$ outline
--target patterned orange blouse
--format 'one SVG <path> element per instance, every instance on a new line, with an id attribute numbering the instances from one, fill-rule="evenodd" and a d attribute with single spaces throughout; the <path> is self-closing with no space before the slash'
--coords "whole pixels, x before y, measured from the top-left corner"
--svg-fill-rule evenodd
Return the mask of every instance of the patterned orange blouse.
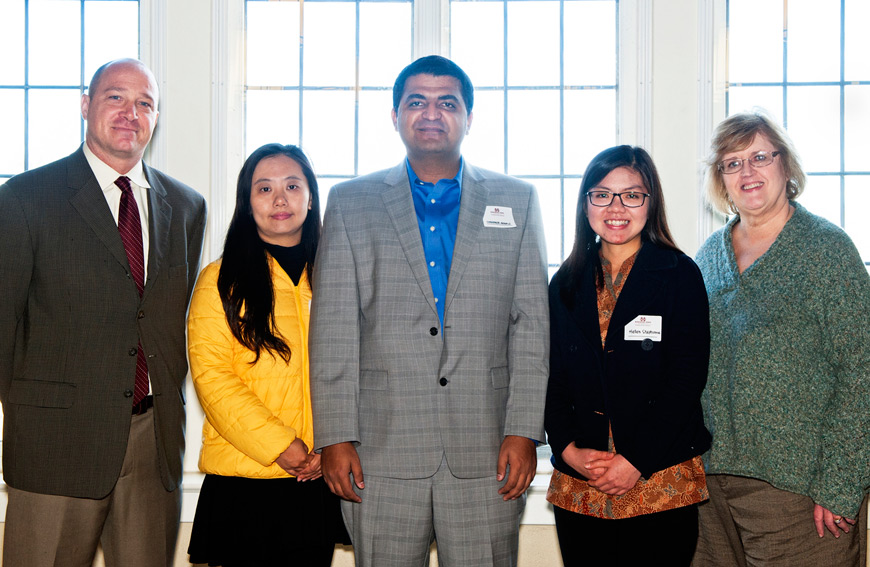
<path id="1" fill-rule="evenodd" d="M 694 458 L 655 473 L 648 479 L 640 478 L 636 485 L 622 496 L 612 496 L 593 488 L 585 481 L 554 470 L 546 499 L 555 506 L 572 512 L 604 519 L 623 519 L 683 507 L 701 502 L 709 498 L 701 456 Z M 603 285 L 597 287 L 597 298 L 602 347 L 605 341 L 610 320 L 620 292 L 637 257 L 637 253 L 624 261 L 615 278 L 611 275 L 609 262 L 601 256 L 604 279 Z M 608 451 L 616 453 L 611 432 Z"/>

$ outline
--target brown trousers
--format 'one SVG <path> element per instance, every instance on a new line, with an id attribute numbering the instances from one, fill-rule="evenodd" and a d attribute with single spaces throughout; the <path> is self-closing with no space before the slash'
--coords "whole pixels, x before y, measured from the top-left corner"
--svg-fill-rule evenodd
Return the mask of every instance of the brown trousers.
<path id="1" fill-rule="evenodd" d="M 167 492 L 159 477 L 153 408 L 144 414 L 132 417 L 130 436 L 120 476 L 113 491 L 103 499 L 76 498 L 27 492 L 9 487 L 3 551 L 3 565 L 19 567 L 91 567 L 98 545 L 102 545 L 106 567 L 141 567 L 172 566 L 181 510 L 181 490 Z"/>
<path id="2" fill-rule="evenodd" d="M 855 525 L 849 527 L 849 534 L 842 532 L 837 539 L 825 528 L 824 537 L 819 539 L 813 520 L 814 502 L 808 497 L 777 489 L 761 480 L 729 475 L 707 475 L 710 500 L 699 507 L 699 539 L 692 567 L 817 567 L 823 565 L 835 565 L 839 567 L 864 567 L 866 563 L 867 537 L 867 498 L 865 498 Z"/>

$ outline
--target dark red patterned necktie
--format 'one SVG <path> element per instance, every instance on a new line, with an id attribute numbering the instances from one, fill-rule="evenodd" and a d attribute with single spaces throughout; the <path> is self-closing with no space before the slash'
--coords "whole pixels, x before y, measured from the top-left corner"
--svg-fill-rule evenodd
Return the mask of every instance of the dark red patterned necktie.
<path id="1" fill-rule="evenodd" d="M 137 204 L 132 192 L 129 178 L 125 176 L 120 176 L 115 183 L 122 191 L 120 202 L 118 220 L 118 228 L 127 256 L 131 274 L 141 298 L 144 287 L 144 260 L 142 230 L 140 217 Z M 137 404 L 147 395 L 149 390 L 147 366 L 144 353 L 140 343 L 137 348 L 137 362 L 133 401 L 133 405 Z"/>

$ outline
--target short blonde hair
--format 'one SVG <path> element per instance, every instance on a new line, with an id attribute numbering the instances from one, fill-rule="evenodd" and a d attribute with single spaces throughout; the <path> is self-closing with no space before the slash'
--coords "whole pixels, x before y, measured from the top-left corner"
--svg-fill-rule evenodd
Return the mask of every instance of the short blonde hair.
<path id="1" fill-rule="evenodd" d="M 717 166 L 728 152 L 743 150 L 751 144 L 757 134 L 763 134 L 776 147 L 787 182 L 786 194 L 789 200 L 794 200 L 800 195 L 806 184 L 806 176 L 802 168 L 800 158 L 787 132 L 764 109 L 755 108 L 751 111 L 733 115 L 720 122 L 714 132 L 711 143 L 711 153 L 708 157 L 705 184 L 708 202 L 716 209 L 726 214 L 738 213 L 727 194 L 722 173 Z"/>

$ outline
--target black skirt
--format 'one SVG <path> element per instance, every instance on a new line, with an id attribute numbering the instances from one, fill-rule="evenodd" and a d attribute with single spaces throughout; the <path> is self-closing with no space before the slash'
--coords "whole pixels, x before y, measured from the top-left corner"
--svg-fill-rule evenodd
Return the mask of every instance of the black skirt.
<path id="1" fill-rule="evenodd" d="M 330 492 L 322 478 L 313 481 L 299 482 L 294 478 L 274 479 L 256 479 L 207 475 L 204 480 L 197 505 L 189 548 L 190 562 L 224 567 L 297 565 L 329 567 L 335 544 L 350 544 L 349 539 L 341 518 L 339 498 Z"/>

